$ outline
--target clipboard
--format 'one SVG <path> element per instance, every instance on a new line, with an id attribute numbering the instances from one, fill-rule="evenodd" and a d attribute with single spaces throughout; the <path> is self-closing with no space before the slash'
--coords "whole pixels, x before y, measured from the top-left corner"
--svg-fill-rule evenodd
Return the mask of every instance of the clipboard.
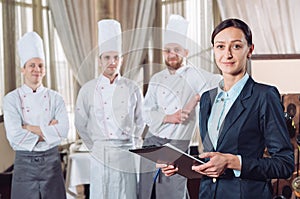
<path id="1" fill-rule="evenodd" d="M 205 163 L 199 159 L 196 158 L 188 154 L 174 146 L 169 143 L 168 143 L 161 146 L 151 146 L 143 148 L 135 149 L 129 149 L 129 151 L 137 154 L 156 163 L 166 164 L 173 165 L 179 168 L 177 173 L 189 179 L 198 179 L 202 177 L 201 173 L 196 172 L 191 169 L 193 165 L 197 165 Z"/>

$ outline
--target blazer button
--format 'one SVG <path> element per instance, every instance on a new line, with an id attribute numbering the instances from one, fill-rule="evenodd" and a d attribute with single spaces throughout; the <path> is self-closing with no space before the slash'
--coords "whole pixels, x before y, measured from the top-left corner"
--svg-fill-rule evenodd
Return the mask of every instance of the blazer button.
<path id="1" fill-rule="evenodd" d="M 215 178 L 213 178 L 212 181 L 214 183 L 216 183 L 217 179 Z"/>

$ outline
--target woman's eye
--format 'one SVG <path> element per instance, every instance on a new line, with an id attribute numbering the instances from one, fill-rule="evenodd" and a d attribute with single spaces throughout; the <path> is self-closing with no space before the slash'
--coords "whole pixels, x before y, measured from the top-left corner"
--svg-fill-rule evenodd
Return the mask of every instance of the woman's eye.
<path id="1" fill-rule="evenodd" d="M 234 44 L 233 49 L 240 49 L 241 47 L 241 45 L 235 45 Z"/>

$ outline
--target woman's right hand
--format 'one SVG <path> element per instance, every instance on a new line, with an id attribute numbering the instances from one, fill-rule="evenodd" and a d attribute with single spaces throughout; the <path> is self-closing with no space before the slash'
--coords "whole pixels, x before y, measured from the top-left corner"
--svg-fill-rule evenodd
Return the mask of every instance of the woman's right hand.
<path id="1" fill-rule="evenodd" d="M 169 176 L 171 176 L 177 173 L 178 172 L 178 168 L 176 167 L 173 166 L 175 165 L 160 164 L 156 164 L 156 167 L 161 169 L 162 173 L 164 173 L 164 175 L 168 177 Z"/>

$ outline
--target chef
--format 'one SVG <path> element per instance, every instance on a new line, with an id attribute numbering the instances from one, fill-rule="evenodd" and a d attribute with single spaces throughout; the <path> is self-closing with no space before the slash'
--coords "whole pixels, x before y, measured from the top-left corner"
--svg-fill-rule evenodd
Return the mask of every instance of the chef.
<path id="1" fill-rule="evenodd" d="M 14 167 L 14 173 L 12 183 L 12 199 L 55 198 L 66 198 L 66 194 L 61 166 L 60 156 L 58 150 L 58 146 L 63 139 L 67 137 L 69 126 L 68 117 L 64 101 L 60 94 L 43 86 L 42 81 L 46 73 L 45 62 L 45 58 L 42 40 L 38 34 L 34 32 L 27 32 L 18 42 L 18 51 L 21 62 L 21 69 L 24 79 L 24 84 L 20 87 L 7 94 L 4 98 L 3 102 L 4 122 L 7 138 L 11 146 L 16 152 Z"/>
<path id="2" fill-rule="evenodd" d="M 188 22 L 181 15 L 171 15 L 164 33 L 163 54 L 166 68 L 152 77 L 146 94 L 143 109 L 143 116 L 146 123 L 149 127 L 149 132 L 147 137 L 144 142 L 144 145 L 161 145 L 170 142 L 185 151 L 187 151 L 192 136 L 196 129 L 198 113 L 198 102 L 202 93 L 211 87 L 216 87 L 222 76 L 210 73 L 202 69 L 193 66 L 187 63 L 188 52 L 187 45 L 187 38 Z M 186 178 L 179 175 L 168 178 L 161 174 L 155 184 L 156 198 L 183 199 L 187 194 L 186 189 Z M 141 173 L 139 191 L 141 198 L 149 199 L 152 191 L 152 187 L 155 165 L 144 159 L 141 160 Z"/>
<path id="3" fill-rule="evenodd" d="M 137 179 L 135 157 L 127 149 L 134 147 L 134 141 L 140 139 L 144 126 L 141 110 L 143 98 L 139 88 L 136 83 L 120 75 L 120 69 L 123 60 L 122 55 L 122 47 L 121 28 L 120 23 L 115 20 L 109 19 L 105 19 L 98 22 L 98 34 L 99 56 L 98 61 L 102 72 L 99 77 L 88 82 L 81 88 L 77 98 L 75 116 L 75 125 L 82 139 L 91 152 L 92 155 L 91 168 L 90 198 L 123 199 L 135 199 L 137 196 Z"/>

